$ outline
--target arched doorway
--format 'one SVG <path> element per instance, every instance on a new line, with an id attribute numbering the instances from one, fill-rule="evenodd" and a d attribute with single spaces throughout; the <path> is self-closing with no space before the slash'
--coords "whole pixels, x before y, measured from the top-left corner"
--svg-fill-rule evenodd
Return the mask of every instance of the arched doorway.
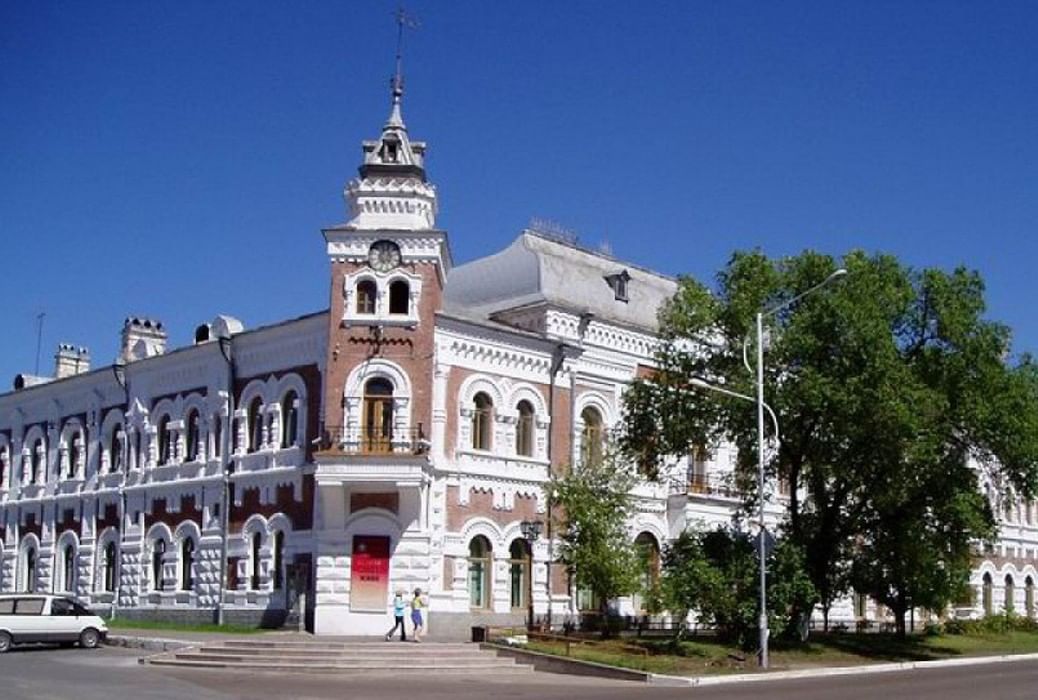
<path id="1" fill-rule="evenodd" d="M 392 451 L 393 425 L 393 385 L 385 378 L 374 378 L 365 383 L 363 402 L 363 420 L 361 440 L 361 448 L 363 452 L 383 453 Z"/>

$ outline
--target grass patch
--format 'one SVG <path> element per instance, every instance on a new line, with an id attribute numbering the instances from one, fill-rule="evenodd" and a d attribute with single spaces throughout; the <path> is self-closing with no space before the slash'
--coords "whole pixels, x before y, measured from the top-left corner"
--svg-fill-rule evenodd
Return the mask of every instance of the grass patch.
<path id="1" fill-rule="evenodd" d="M 980 632 L 969 634 L 935 635 L 912 635 L 902 640 L 892 634 L 872 633 L 857 634 L 848 633 L 816 634 L 803 644 L 774 639 L 769 652 L 772 670 L 797 669 L 828 666 L 845 666 L 887 662 L 905 662 L 963 657 L 1038 652 L 1038 631 L 1011 630 L 1004 632 Z M 590 644 L 571 644 L 569 658 L 606 664 L 655 673 L 678 675 L 701 675 L 757 671 L 757 655 L 721 643 L 711 637 L 696 637 L 679 643 L 666 639 L 648 640 L 644 639 L 592 640 Z M 567 656 L 564 642 L 536 640 L 527 645 L 530 650 L 562 656 Z M 646 649 L 647 655 L 631 650 L 632 645 Z"/>
<path id="2" fill-rule="evenodd" d="M 269 631 L 252 626 L 230 624 L 220 625 L 209 623 L 192 623 L 188 624 L 180 623 L 122 618 L 117 618 L 110 620 L 106 620 L 108 627 L 113 630 L 130 629 L 135 630 L 155 630 L 185 632 L 221 633 L 238 635 L 247 634 L 257 634 Z"/>

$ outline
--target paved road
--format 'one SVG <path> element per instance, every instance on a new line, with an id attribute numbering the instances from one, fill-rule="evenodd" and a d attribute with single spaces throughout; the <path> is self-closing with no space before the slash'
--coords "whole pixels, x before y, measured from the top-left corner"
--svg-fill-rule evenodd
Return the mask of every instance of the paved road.
<path id="1" fill-rule="evenodd" d="M 0 697 L 4 700 L 109 700 L 127 698 L 146 700 L 199 700 L 278 699 L 381 700 L 403 696 L 423 700 L 457 700 L 461 697 L 511 699 L 624 700 L 628 698 L 736 700 L 782 699 L 813 700 L 852 700 L 910 698 L 914 700 L 977 700 L 982 697 L 1003 700 L 1032 700 L 1038 696 L 1038 662 L 1026 662 L 808 680 L 774 681 L 701 688 L 673 688 L 545 674 L 495 679 L 460 678 L 444 676 L 421 679 L 385 676 L 355 677 L 225 672 L 213 670 L 175 670 L 138 666 L 136 651 L 110 648 L 90 652 L 76 649 L 18 649 L 0 656 Z"/>

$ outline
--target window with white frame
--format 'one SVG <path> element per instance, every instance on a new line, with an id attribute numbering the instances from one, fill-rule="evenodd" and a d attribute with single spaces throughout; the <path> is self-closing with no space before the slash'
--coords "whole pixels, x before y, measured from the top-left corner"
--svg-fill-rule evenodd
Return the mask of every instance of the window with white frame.
<path id="1" fill-rule="evenodd" d="M 472 448 L 478 450 L 491 450 L 491 441 L 493 413 L 493 401 L 485 392 L 478 392 L 473 399 L 472 428 Z"/>

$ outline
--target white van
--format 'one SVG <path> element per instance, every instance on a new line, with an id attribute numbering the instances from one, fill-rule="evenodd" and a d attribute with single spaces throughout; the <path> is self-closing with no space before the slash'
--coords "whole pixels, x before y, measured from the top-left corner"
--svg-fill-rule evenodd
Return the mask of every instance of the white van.
<path id="1" fill-rule="evenodd" d="M 106 638 L 108 630 L 104 621 L 73 599 L 54 595 L 25 593 L 19 594 L 0 595 L 0 653 L 8 651 L 13 644 L 32 642 L 45 642 L 69 644 L 78 642 L 82 648 L 95 648 Z"/>

